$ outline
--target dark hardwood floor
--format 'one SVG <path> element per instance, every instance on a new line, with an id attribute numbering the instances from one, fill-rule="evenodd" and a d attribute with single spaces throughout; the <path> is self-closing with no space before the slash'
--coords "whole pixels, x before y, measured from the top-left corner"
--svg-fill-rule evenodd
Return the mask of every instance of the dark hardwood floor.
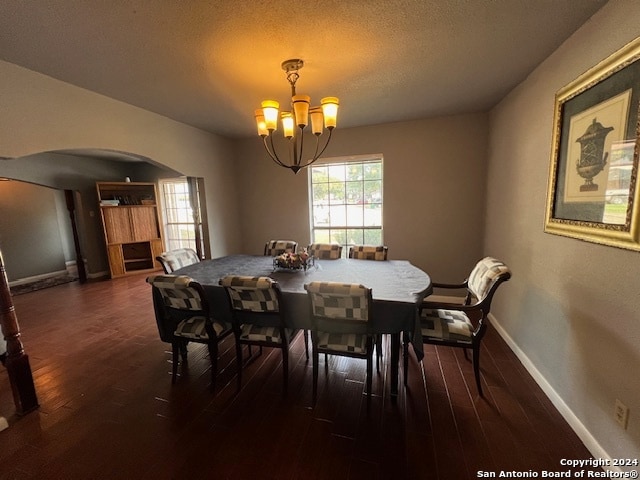
<path id="1" fill-rule="evenodd" d="M 584 459 L 592 457 L 496 332 L 490 328 L 480 357 L 485 398 L 477 396 L 471 365 L 457 349 L 426 347 L 425 369 L 411 356 L 408 389 L 401 388 L 396 402 L 389 396 L 389 344 L 385 343 L 384 367 L 373 379 L 373 398 L 368 412 L 363 392 L 365 372 L 364 361 L 329 356 L 329 375 L 321 368 L 317 408 L 311 409 L 311 363 L 306 361 L 300 335 L 294 343 L 290 356 L 289 395 L 282 399 L 280 352 L 266 349 L 245 367 L 243 390 L 236 392 L 233 338 L 222 343 L 217 391 L 209 392 L 209 362 L 203 345 L 190 346 L 189 367 L 172 386 L 169 346 L 158 339 L 149 290 L 144 275 L 80 285 L 76 282 L 13 297 L 24 344 L 30 359 L 40 405 L 39 409 L 21 417 L 16 416 L 6 370 L 0 367 L 0 416 L 8 417 L 10 428 L 0 433 L 0 479 L 170 479 L 454 479 L 479 478 L 478 471 L 567 471 L 559 464 L 561 458 Z"/>

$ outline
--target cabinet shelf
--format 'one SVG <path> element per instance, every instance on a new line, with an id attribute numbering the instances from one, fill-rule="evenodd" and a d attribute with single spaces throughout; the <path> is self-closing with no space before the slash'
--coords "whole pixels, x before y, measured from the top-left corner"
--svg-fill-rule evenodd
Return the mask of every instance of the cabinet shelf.
<path id="1" fill-rule="evenodd" d="M 107 247 L 111 276 L 116 277 L 146 270 L 159 270 L 161 267 L 155 259 L 163 250 L 162 231 L 156 203 L 157 199 L 155 184 L 151 183 L 116 182 L 97 182 L 97 189 L 105 240 Z M 105 200 L 114 201 L 120 201 L 119 205 L 103 205 Z"/>
<path id="2" fill-rule="evenodd" d="M 100 208 L 110 209 L 131 208 L 133 208 L 155 207 L 157 205 L 155 203 L 151 204 L 146 204 L 124 205 L 100 205 Z"/>
<path id="3" fill-rule="evenodd" d="M 124 262 L 126 264 L 131 263 L 135 263 L 147 261 L 150 259 L 146 257 L 139 257 L 141 258 L 137 258 L 125 259 Z"/>

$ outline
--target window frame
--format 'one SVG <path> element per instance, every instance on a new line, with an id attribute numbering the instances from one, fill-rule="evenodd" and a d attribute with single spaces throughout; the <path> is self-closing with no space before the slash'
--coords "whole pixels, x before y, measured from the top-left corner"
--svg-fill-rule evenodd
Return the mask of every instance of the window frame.
<path id="1" fill-rule="evenodd" d="M 330 159 L 323 159 L 321 163 L 312 164 L 308 169 L 309 221 L 311 243 L 338 243 L 343 246 L 342 257 L 346 259 L 350 247 L 354 245 L 366 244 L 377 245 L 384 245 L 384 162 L 382 154 L 346 157 L 337 157 Z M 331 184 L 344 183 L 344 200 L 333 202 L 328 197 L 326 205 L 329 210 L 333 207 L 344 207 L 344 224 L 331 224 L 331 212 L 326 226 L 316 224 L 316 217 L 313 210 L 319 206 L 314 201 L 315 191 L 314 186 L 324 184 L 324 182 L 313 182 L 314 172 L 321 168 L 329 168 L 344 166 L 345 170 L 344 176 L 341 181 L 333 181 L 327 176 L 327 193 Z M 359 181 L 349 180 L 347 170 L 350 166 L 359 165 L 364 165 L 379 164 L 379 176 L 374 179 L 367 179 L 364 173 Z M 366 198 L 365 183 L 370 181 L 379 182 L 379 197 L 373 201 Z M 369 224 L 365 219 L 367 206 L 379 205 L 379 224 Z M 362 204 L 362 219 L 357 226 L 349 222 L 349 207 Z M 360 198 L 355 203 L 349 200 L 349 191 L 357 197 L 357 189 L 349 188 L 360 182 Z M 330 241 L 318 241 L 318 232 L 328 232 Z M 344 231 L 343 241 L 333 239 L 333 232 L 339 232 Z M 360 241 L 355 240 L 348 235 L 356 232 L 361 232 Z M 367 232 L 376 232 L 374 241 L 367 241 Z M 369 234 L 369 240 L 373 239 Z M 342 233 L 335 233 L 339 236 Z M 353 207 L 350 212 L 354 212 Z"/>
<path id="2" fill-rule="evenodd" d="M 164 234 L 165 248 L 168 251 L 180 248 L 191 248 L 197 252 L 196 244 L 197 240 L 193 216 L 193 210 L 189 198 L 190 197 L 188 177 L 179 177 L 159 180 L 161 208 L 162 214 Z M 168 208 L 180 208 L 186 210 L 189 220 L 176 222 L 169 220 Z M 188 227 L 189 235 L 189 239 L 177 239 L 170 235 L 170 230 L 171 226 Z M 168 201 L 167 195 L 175 196 L 184 194 L 187 198 L 187 207 L 172 207 Z M 166 186 L 170 184 L 184 184 L 185 191 L 178 194 L 174 193 L 167 193 Z"/>

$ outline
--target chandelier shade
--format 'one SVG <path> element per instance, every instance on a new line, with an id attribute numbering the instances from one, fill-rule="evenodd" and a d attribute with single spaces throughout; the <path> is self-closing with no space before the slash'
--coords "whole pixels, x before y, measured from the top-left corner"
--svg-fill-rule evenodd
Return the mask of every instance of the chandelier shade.
<path id="1" fill-rule="evenodd" d="M 311 106 L 311 96 L 296 93 L 296 83 L 299 77 L 298 71 L 303 67 L 304 63 L 300 58 L 283 61 L 282 66 L 291 87 L 291 111 L 280 111 L 280 103 L 274 100 L 266 100 L 261 103 L 261 108 L 254 111 L 258 135 L 262 137 L 265 149 L 270 158 L 278 165 L 291 170 L 295 173 L 315 162 L 320 157 L 327 147 L 331 139 L 332 132 L 337 124 L 337 113 L 340 100 L 336 97 L 326 97 L 321 99 L 320 106 Z M 281 157 L 276 150 L 274 143 L 274 134 L 278 129 L 278 120 L 281 121 L 283 136 L 288 143 L 286 157 Z M 311 132 L 315 138 L 315 147 L 305 153 L 304 146 L 304 138 L 305 128 L 309 126 L 309 119 L 311 123 Z M 321 138 L 324 134 L 325 130 L 329 133 L 323 138 L 325 144 L 321 145 Z"/>

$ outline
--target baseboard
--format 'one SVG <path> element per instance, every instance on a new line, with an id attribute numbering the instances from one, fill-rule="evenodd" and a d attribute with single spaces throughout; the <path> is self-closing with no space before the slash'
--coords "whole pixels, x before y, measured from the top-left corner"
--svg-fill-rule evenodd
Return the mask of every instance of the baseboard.
<path id="1" fill-rule="evenodd" d="M 22 278 L 14 281 L 9 282 L 9 286 L 11 287 L 33 282 L 46 279 L 51 277 L 55 277 L 60 276 L 67 274 L 67 270 L 60 270 L 62 271 L 51 272 L 34 276 Z"/>
<path id="2" fill-rule="evenodd" d="M 97 279 L 108 278 L 110 274 L 108 271 L 103 271 L 99 272 L 89 273 L 88 270 L 87 259 L 84 260 L 85 266 L 85 272 L 88 279 Z M 64 262 L 66 263 L 67 270 L 70 274 L 74 276 L 78 276 L 77 267 L 77 262 L 74 260 Z"/>
<path id="3" fill-rule="evenodd" d="M 595 459 L 606 459 L 611 460 L 612 457 L 608 454 L 550 384 L 521 349 L 500 324 L 493 314 L 489 314 L 491 325 L 499 334 L 518 358 L 528 372 L 533 378 L 586 447 Z M 622 472 L 621 468 L 612 466 L 602 468 L 605 470 L 616 472 Z"/>
<path id="4" fill-rule="evenodd" d="M 103 272 L 88 273 L 87 276 L 88 279 L 109 278 L 110 274 L 108 271 L 101 271 Z"/>

